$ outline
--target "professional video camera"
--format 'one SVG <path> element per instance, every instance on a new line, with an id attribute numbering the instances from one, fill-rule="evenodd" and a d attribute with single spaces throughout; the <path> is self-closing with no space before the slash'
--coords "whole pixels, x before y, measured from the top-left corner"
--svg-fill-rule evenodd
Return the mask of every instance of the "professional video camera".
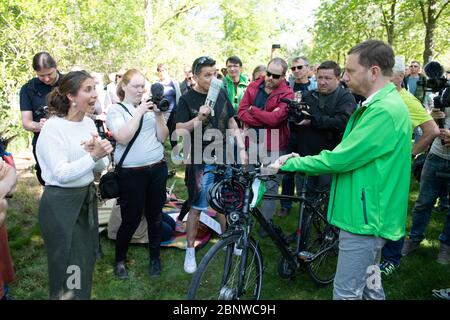
<path id="1" fill-rule="evenodd" d="M 307 119 L 311 117 L 309 113 L 308 114 L 309 108 L 309 107 L 302 99 L 302 95 L 301 91 L 296 91 L 295 94 L 294 100 L 292 100 L 285 98 L 281 98 L 281 101 L 287 103 L 288 107 L 288 121 L 291 122 L 298 123 L 305 119 Z"/>
<path id="2" fill-rule="evenodd" d="M 429 79 L 423 81 L 419 81 L 418 84 L 424 86 L 425 90 L 433 92 L 438 92 L 438 95 L 434 97 L 433 101 L 435 108 L 439 108 L 441 111 L 445 111 L 445 108 L 450 107 L 450 93 L 449 95 L 450 82 L 444 76 L 444 69 L 442 65 L 437 62 L 433 61 L 427 64 L 424 68 L 424 70 Z"/>

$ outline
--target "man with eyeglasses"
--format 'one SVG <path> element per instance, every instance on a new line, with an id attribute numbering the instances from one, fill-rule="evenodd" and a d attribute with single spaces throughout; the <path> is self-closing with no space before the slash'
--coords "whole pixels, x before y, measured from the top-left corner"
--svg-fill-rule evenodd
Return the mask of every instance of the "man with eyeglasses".
<path id="1" fill-rule="evenodd" d="M 59 85 L 59 82 L 62 77 L 61 73 L 57 70 L 57 66 L 56 62 L 48 52 L 38 52 L 33 58 L 32 65 L 37 77 L 33 78 L 24 85 L 22 87 L 20 91 L 20 107 L 22 118 L 22 124 L 24 129 L 33 133 L 34 135 L 32 141 L 33 152 L 36 162 L 36 175 L 41 185 L 45 185 L 45 183 L 41 176 L 41 170 L 37 160 L 35 150 L 38 137 L 41 130 L 46 120 L 47 95 L 51 92 L 51 90 Z"/>
<path id="2" fill-rule="evenodd" d="M 249 83 L 249 82 L 246 76 L 242 74 L 242 62 L 240 58 L 236 56 L 230 56 L 226 61 L 226 68 L 227 72 L 223 81 L 223 86 L 226 91 L 236 113 L 240 102 Z"/>
<path id="3" fill-rule="evenodd" d="M 225 90 L 221 89 L 213 107 L 214 113 L 211 112 L 211 107 L 206 105 L 206 99 L 212 80 L 216 77 L 217 71 L 215 66 L 216 61 L 209 57 L 199 57 L 194 62 L 192 67 L 195 83 L 194 87 L 180 98 L 176 116 L 176 127 L 177 135 L 184 137 L 183 144 L 191 149 L 184 153 L 186 166 L 185 175 L 185 181 L 188 191 L 187 207 L 190 207 L 186 228 L 187 238 L 187 246 L 184 267 L 185 273 L 194 273 L 197 268 L 195 253 L 195 243 L 200 213 L 208 210 L 207 193 L 214 180 L 215 176 L 213 172 L 218 164 L 226 163 L 225 152 L 227 129 L 231 129 L 232 133 L 235 137 L 240 151 L 239 153 L 242 163 L 246 163 L 246 153 L 244 143 L 240 135 L 239 129 L 234 118 L 235 113 L 231 103 L 228 98 Z M 220 215 L 221 224 L 223 228 L 225 224 L 224 218 Z M 207 131 L 215 136 L 211 138 L 207 136 Z M 219 150 L 223 151 L 221 156 Z M 201 133 L 200 138 L 197 132 Z"/>
<path id="4" fill-rule="evenodd" d="M 315 155 L 319 154 L 322 150 L 332 150 L 341 141 L 347 122 L 357 105 L 354 96 L 346 89 L 340 85 L 341 77 L 340 79 L 341 69 L 338 64 L 333 61 L 325 61 L 318 67 L 317 72 L 318 90 L 305 91 L 302 99 L 309 107 L 310 119 L 306 119 L 298 123 L 292 123 L 290 127 L 291 131 L 287 153 L 295 152 L 301 156 Z M 329 188 L 331 177 L 330 175 L 315 176 L 308 177 L 307 184 L 307 197 L 314 198 L 318 190 L 322 191 Z M 298 174 L 295 181 L 295 173 L 284 174 L 283 181 L 283 187 L 282 191 L 283 195 L 294 195 L 294 181 L 299 187 L 301 178 Z M 281 203 L 281 210 L 276 214 L 281 217 L 287 216 L 292 206 L 292 202 L 284 200 L 279 202 Z"/>
<path id="5" fill-rule="evenodd" d="M 265 164 L 272 162 L 273 158 L 285 153 L 287 149 L 289 136 L 287 103 L 281 101 L 282 97 L 292 100 L 294 97 L 294 92 L 288 85 L 286 81 L 286 74 L 288 67 L 287 63 L 282 59 L 277 57 L 272 59 L 267 66 L 266 75 L 251 83 L 248 87 L 238 107 L 238 116 L 243 124 L 244 129 L 253 129 L 257 132 L 254 136 L 255 141 L 250 141 L 250 150 L 255 146 L 258 148 L 258 162 Z M 270 220 L 275 212 L 275 200 L 263 200 L 262 207 L 262 213 L 266 220 Z M 266 187 L 268 193 L 278 193 L 278 181 L 268 181 Z M 268 235 L 261 228 L 259 233 L 262 238 Z M 250 156 L 254 155 L 250 151 Z"/>
<path id="6" fill-rule="evenodd" d="M 404 87 L 412 94 L 423 103 L 425 98 L 425 89 L 424 84 L 427 77 L 420 73 L 421 70 L 419 62 L 414 60 L 411 63 L 409 67 L 409 75 L 404 78 Z"/>

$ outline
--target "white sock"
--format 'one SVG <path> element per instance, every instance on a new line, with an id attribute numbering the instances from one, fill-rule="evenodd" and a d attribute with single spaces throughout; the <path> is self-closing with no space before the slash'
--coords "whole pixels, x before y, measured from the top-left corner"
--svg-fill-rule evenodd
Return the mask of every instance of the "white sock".
<path id="1" fill-rule="evenodd" d="M 186 251 L 186 255 L 196 256 L 195 255 L 195 249 L 196 248 L 192 247 L 193 248 L 187 247 Z"/>

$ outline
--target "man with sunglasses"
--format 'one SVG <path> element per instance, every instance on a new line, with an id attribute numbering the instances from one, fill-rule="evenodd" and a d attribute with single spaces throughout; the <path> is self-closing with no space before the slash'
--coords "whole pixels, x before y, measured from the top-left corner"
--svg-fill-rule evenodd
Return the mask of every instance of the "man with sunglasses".
<path id="1" fill-rule="evenodd" d="M 291 69 L 293 77 L 289 81 L 289 85 L 295 92 L 300 91 L 303 93 L 309 91 L 317 89 L 317 82 L 311 82 L 309 78 L 310 73 L 309 64 L 307 58 L 303 56 L 304 57 L 296 57 L 292 60 L 291 65 Z"/>
<path id="2" fill-rule="evenodd" d="M 181 95 L 182 94 L 184 94 L 190 90 L 195 84 L 195 80 L 194 82 L 192 70 L 190 66 L 186 66 L 184 69 L 185 78 L 180 84 Z"/>
<path id="3" fill-rule="evenodd" d="M 409 67 L 409 74 L 404 79 L 404 87 L 412 94 L 423 103 L 425 98 L 425 88 L 423 84 L 425 83 L 426 77 L 425 75 L 421 74 L 420 62 L 413 60 Z"/>
<path id="4" fill-rule="evenodd" d="M 195 243 L 200 213 L 208 210 L 207 193 L 214 180 L 215 176 L 213 172 L 218 164 L 226 163 L 226 159 L 224 159 L 227 134 L 227 129 L 231 129 L 240 150 L 240 156 L 242 163 L 246 163 L 246 154 L 243 141 L 239 133 L 239 129 L 234 118 L 235 113 L 231 103 L 228 98 L 225 90 L 221 89 L 213 107 L 214 113 L 211 111 L 211 107 L 206 105 L 206 99 L 212 80 L 217 76 L 216 61 L 209 57 L 199 57 L 194 62 L 192 67 L 195 83 L 192 89 L 180 97 L 176 115 L 176 127 L 177 135 L 184 137 L 183 144 L 191 150 L 184 151 L 186 165 L 185 176 L 185 181 L 188 191 L 188 197 L 187 204 L 190 208 L 186 226 L 187 240 L 187 246 L 184 267 L 185 273 L 194 273 L 197 268 L 195 256 Z M 220 215 L 221 223 L 224 228 L 225 221 L 222 215 Z M 209 133 L 215 136 L 208 138 Z M 219 154 L 222 149 L 222 155 Z"/>
<path id="5" fill-rule="evenodd" d="M 302 95 L 309 91 L 317 89 L 317 82 L 309 79 L 310 71 L 308 59 L 304 56 L 300 57 L 299 56 L 292 59 L 290 69 L 292 74 L 289 80 L 289 85 L 295 93 L 300 91 Z M 282 179 L 282 195 L 293 195 L 296 182 L 294 174 L 285 174 Z M 281 200 L 281 210 L 275 214 L 278 216 L 283 217 L 288 215 L 293 202 L 285 200 Z M 289 123 L 290 134 L 290 141 L 297 139 L 297 135 L 293 135 L 297 128 L 296 124 Z M 299 152 L 296 150 L 291 150 L 292 143 L 289 143 L 287 153 L 292 152 Z"/>
<path id="6" fill-rule="evenodd" d="M 273 58 L 268 64 L 265 77 L 260 78 L 249 85 L 238 107 L 238 117 L 243 124 L 244 129 L 251 129 L 255 130 L 255 134 L 250 142 L 250 150 L 255 146 L 258 148 L 258 159 L 251 159 L 251 164 L 255 164 L 255 160 L 260 163 L 266 164 L 278 156 L 285 153 L 287 148 L 289 138 L 288 115 L 287 104 L 281 100 L 285 98 L 292 100 L 294 96 L 294 92 L 288 85 L 285 78 L 288 67 L 287 63 L 281 58 Z M 262 204 L 262 214 L 268 220 L 272 219 L 275 209 L 275 200 L 264 200 Z M 268 181 L 266 186 L 269 193 L 278 193 L 278 181 Z M 267 235 L 261 228 L 259 235 L 263 237 Z M 249 151 L 249 155 L 253 156 L 255 152 Z"/>

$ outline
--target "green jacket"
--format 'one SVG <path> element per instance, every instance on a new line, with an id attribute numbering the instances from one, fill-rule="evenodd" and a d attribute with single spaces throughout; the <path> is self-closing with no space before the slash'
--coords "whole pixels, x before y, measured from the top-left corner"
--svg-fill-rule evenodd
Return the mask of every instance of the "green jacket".
<path id="1" fill-rule="evenodd" d="M 223 79 L 223 86 L 224 88 L 227 92 L 228 97 L 230 100 L 234 108 L 236 115 L 237 113 L 239 104 L 249 83 L 248 79 L 242 74 L 240 76 L 239 82 L 237 86 L 237 93 L 235 86 L 234 86 L 232 81 L 228 75 Z"/>
<path id="2" fill-rule="evenodd" d="M 407 211 L 411 161 L 411 123 L 407 108 L 398 93 L 394 85 L 390 83 L 383 88 L 365 105 L 356 110 L 349 120 L 341 143 L 332 151 L 324 150 L 319 155 L 289 159 L 281 169 L 285 171 L 299 171 L 310 175 L 333 174 L 328 212 L 328 219 L 330 223 L 350 233 L 380 237 L 391 240 L 397 240 L 404 236 Z"/>

